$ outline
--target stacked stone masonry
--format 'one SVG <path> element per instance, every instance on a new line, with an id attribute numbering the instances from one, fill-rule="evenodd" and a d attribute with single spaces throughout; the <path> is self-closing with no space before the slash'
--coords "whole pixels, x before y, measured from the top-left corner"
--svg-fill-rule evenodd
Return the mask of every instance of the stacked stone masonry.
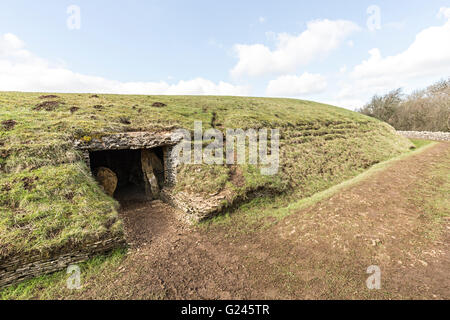
<path id="1" fill-rule="evenodd" d="M 39 254 L 20 256 L 15 257 L 0 262 L 0 288 L 28 279 L 62 270 L 73 264 L 84 262 L 96 255 L 108 252 L 116 248 L 125 247 L 126 243 L 122 237 L 112 238 L 84 245 L 82 249 L 53 256 L 49 258 L 42 258 Z"/>
<path id="2" fill-rule="evenodd" d="M 450 141 L 450 132 L 437 132 L 417 131 L 397 131 L 398 133 L 399 134 L 407 138 L 420 139 L 439 141 Z"/>

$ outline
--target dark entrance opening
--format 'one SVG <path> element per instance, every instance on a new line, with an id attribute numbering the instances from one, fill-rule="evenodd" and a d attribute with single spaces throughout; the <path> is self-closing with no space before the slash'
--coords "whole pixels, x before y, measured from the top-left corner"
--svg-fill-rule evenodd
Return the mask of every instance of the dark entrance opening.
<path id="1" fill-rule="evenodd" d="M 117 185 L 112 196 L 120 201 L 139 201 L 152 200 L 146 192 L 146 177 L 143 171 L 141 160 L 141 150 L 133 150 L 127 149 L 125 150 L 116 150 L 94 151 L 89 152 L 91 170 L 95 176 L 100 168 L 106 168 L 112 171 L 117 178 Z M 159 186 L 162 189 L 164 178 L 164 170 L 158 170 L 162 172 L 154 172 Z M 162 148 L 155 148 L 151 150 L 163 164 L 163 152 Z"/>

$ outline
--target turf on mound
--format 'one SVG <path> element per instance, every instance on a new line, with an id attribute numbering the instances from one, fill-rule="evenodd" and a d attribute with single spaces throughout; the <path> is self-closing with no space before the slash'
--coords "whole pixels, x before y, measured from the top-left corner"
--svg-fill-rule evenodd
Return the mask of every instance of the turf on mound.
<path id="1" fill-rule="evenodd" d="M 205 196 L 225 191 L 228 197 L 222 202 L 225 207 L 255 191 L 268 190 L 275 193 L 295 191 L 306 197 L 351 177 L 374 164 L 407 151 L 412 146 L 409 141 L 396 135 L 391 127 L 379 121 L 348 110 L 308 101 L 284 99 L 196 96 L 146 96 L 67 94 L 46 95 L 31 93 L 0 93 L 0 259 L 30 252 L 39 252 L 44 255 L 82 245 L 84 242 L 122 234 L 122 226 L 117 213 L 117 202 L 104 194 L 90 175 L 90 171 L 72 145 L 75 140 L 91 140 L 111 133 L 144 131 L 159 132 L 180 128 L 193 129 L 193 121 L 202 121 L 204 130 L 212 127 L 224 131 L 228 128 L 254 129 L 265 128 L 279 128 L 281 133 L 280 150 L 280 168 L 277 175 L 263 176 L 256 166 L 181 165 L 178 169 L 178 181 L 173 191 L 199 194 Z"/>

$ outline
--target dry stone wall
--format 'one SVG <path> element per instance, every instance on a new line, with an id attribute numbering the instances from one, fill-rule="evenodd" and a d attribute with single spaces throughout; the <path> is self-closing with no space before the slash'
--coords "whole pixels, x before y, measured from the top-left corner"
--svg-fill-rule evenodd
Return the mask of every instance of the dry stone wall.
<path id="1" fill-rule="evenodd" d="M 225 199 L 227 195 L 219 194 L 206 198 L 203 196 L 181 191 L 174 194 L 172 189 L 166 188 L 162 190 L 161 195 L 162 200 L 174 207 L 181 210 L 184 214 L 181 219 L 188 223 L 194 223 L 210 217 L 219 212 L 223 209 Z"/>
<path id="2" fill-rule="evenodd" d="M 176 146 L 168 146 L 163 149 L 164 172 L 165 180 L 165 184 L 167 187 L 171 187 L 175 185 L 176 183 L 176 177 L 177 169 L 179 165 L 178 152 Z"/>
<path id="3" fill-rule="evenodd" d="M 417 131 L 397 131 L 397 133 L 407 138 L 420 139 L 430 140 L 441 141 L 450 141 L 450 132 L 437 132 Z"/>
<path id="4" fill-rule="evenodd" d="M 66 268 L 71 264 L 80 263 L 86 261 L 96 255 L 108 252 L 116 248 L 125 247 L 126 243 L 122 237 L 117 237 L 84 245 L 82 249 L 56 255 L 50 258 L 43 258 L 38 254 L 21 256 L 17 256 L 0 262 L 0 288 L 28 279 L 62 270 Z"/>
<path id="5" fill-rule="evenodd" d="M 175 144 L 181 140 L 181 136 L 176 135 L 170 132 L 157 133 L 147 132 L 130 132 L 126 133 L 109 134 L 98 138 L 94 137 L 86 137 L 75 141 L 75 146 L 77 149 L 93 151 L 110 150 L 133 149 L 131 150 L 144 149 L 149 149 L 162 146 Z"/>

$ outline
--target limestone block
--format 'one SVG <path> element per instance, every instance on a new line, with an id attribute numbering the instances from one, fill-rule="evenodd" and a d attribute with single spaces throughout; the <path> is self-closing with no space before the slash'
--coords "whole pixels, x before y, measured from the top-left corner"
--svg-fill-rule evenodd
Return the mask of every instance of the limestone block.
<path id="1" fill-rule="evenodd" d="M 117 187 L 118 180 L 117 176 L 111 169 L 104 167 L 99 167 L 94 170 L 96 179 L 103 188 L 105 192 L 106 193 L 110 196 L 112 197 Z"/>

